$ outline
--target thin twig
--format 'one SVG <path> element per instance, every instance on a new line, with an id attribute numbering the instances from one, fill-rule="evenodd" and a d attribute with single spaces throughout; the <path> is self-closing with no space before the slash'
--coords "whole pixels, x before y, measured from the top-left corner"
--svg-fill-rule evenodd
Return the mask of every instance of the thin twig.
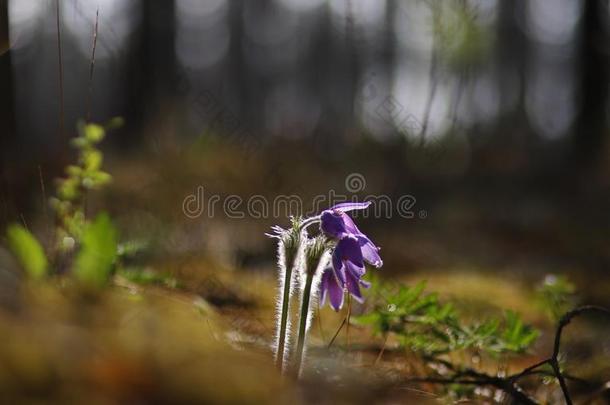
<path id="1" fill-rule="evenodd" d="M 87 112 L 86 121 L 90 122 L 93 91 L 93 79 L 95 60 L 95 53 L 96 49 L 98 32 L 99 12 L 99 7 L 96 11 L 96 17 L 94 30 L 93 35 L 93 42 L 89 73 L 89 90 L 87 102 Z"/>
<path id="2" fill-rule="evenodd" d="M 562 375 L 559 363 L 559 355 L 562 333 L 564 328 L 576 317 L 588 312 L 596 312 L 610 317 L 610 310 L 602 307 L 591 305 L 587 305 L 576 308 L 562 316 L 559 322 L 554 341 L 553 353 L 549 361 L 562 390 L 565 400 L 567 405 L 572 405 L 573 403 L 564 376 Z"/>
<path id="3" fill-rule="evenodd" d="M 566 405 L 572 405 L 573 403 L 568 389 L 567 384 L 562 374 L 558 361 L 556 359 L 550 362 L 553 369 L 555 376 L 557 379 L 565 399 Z"/>
<path id="4" fill-rule="evenodd" d="M 546 359 L 526 368 L 525 369 L 518 373 L 508 377 L 508 379 L 513 380 L 511 381 L 516 381 L 521 378 L 531 374 L 538 368 L 544 365 L 549 363 L 549 359 Z"/>
<path id="5" fill-rule="evenodd" d="M 430 6 L 432 11 L 435 28 L 435 31 L 432 37 L 431 56 L 429 71 L 429 84 L 430 88 L 425 106 L 423 119 L 422 120 L 422 126 L 419 134 L 420 146 L 422 148 L 425 144 L 425 139 L 429 123 L 432 106 L 435 96 L 438 83 L 437 71 L 438 59 L 438 53 L 437 49 L 438 41 L 436 30 L 439 23 L 439 12 L 432 3 Z"/>
<path id="6" fill-rule="evenodd" d="M 47 201 L 46 190 L 42 170 L 41 165 L 38 165 L 39 179 L 41 191 L 42 203 L 43 214 L 45 225 L 45 230 L 46 236 L 50 238 L 50 224 L 47 207 Z"/>
<path id="7" fill-rule="evenodd" d="M 348 317 L 345 317 L 336 332 L 327 346 L 327 348 L 330 348 L 333 344 L 335 340 L 345 324 L 346 324 L 347 318 Z"/>
<path id="8" fill-rule="evenodd" d="M 60 13 L 60 8 L 59 4 L 60 0 L 56 0 L 56 20 L 57 42 L 58 55 L 59 77 L 59 86 L 60 106 L 59 127 L 59 131 L 60 137 L 63 141 L 65 136 L 64 129 L 64 96 L 63 73 L 63 66 L 62 53 L 61 36 Z"/>
<path id="9" fill-rule="evenodd" d="M 436 69 L 436 58 L 437 60 L 434 49 L 430 67 L 429 74 L 430 89 L 426 103 L 422 123 L 422 125 L 419 136 L 420 142 L 420 146 L 424 147 L 427 130 L 432 107 L 436 91 L 437 86 Z"/>
<path id="10" fill-rule="evenodd" d="M 346 327 L 346 350 L 349 351 L 350 349 L 350 342 L 349 333 L 350 327 L 349 329 L 350 324 L 351 312 L 351 297 L 349 293 L 347 296 L 347 306 Z"/>
<path id="11" fill-rule="evenodd" d="M 401 387 L 400 389 L 417 393 L 427 395 L 431 397 L 438 397 L 438 394 L 435 394 L 435 393 L 423 390 L 417 389 L 410 387 Z"/>
<path id="12" fill-rule="evenodd" d="M 2 210 L 2 221 L 6 220 L 8 216 L 8 206 L 6 192 L 5 194 L 3 182 L 0 182 L 0 199 Z"/>
<path id="13" fill-rule="evenodd" d="M 382 357 L 384 353 L 389 335 L 389 333 L 385 333 L 384 338 L 383 344 L 380 350 L 378 355 L 375 360 L 373 366 L 375 366 L 378 364 Z"/>
<path id="14" fill-rule="evenodd" d="M 43 214 L 46 222 L 47 221 L 48 222 L 47 200 L 46 195 L 46 191 L 42 170 L 41 165 L 38 165 L 39 179 L 41 189 L 42 201 Z"/>
<path id="15" fill-rule="evenodd" d="M 451 108 L 452 112 L 451 113 L 451 133 L 453 134 L 456 128 L 458 119 L 458 111 L 463 91 L 466 73 L 461 71 L 458 78 L 457 88 L 453 102 L 453 106 Z"/>
<path id="16" fill-rule="evenodd" d="M 489 386 L 493 386 L 502 390 L 512 396 L 519 404 L 535 405 L 538 403 L 531 398 L 520 388 L 508 382 L 503 378 L 483 375 L 478 378 L 465 378 L 459 377 L 439 378 L 429 377 L 408 379 L 406 382 L 419 383 L 446 384 L 459 384 L 466 385 Z"/>
<path id="17" fill-rule="evenodd" d="M 521 388 L 516 385 L 517 380 L 529 375 L 542 373 L 537 369 L 547 364 L 551 366 L 553 375 L 558 381 L 567 405 L 572 405 L 573 401 L 569 393 L 566 379 L 581 381 L 563 373 L 560 368 L 559 359 L 561 340 L 563 329 L 576 317 L 588 313 L 599 313 L 610 317 L 610 310 L 602 307 L 590 305 L 575 308 L 567 313 L 560 319 L 555 335 L 552 355 L 548 358 L 540 361 L 526 368 L 520 372 L 507 377 L 492 376 L 484 373 L 480 373 L 473 369 L 469 368 L 459 370 L 451 363 L 442 359 L 424 358 L 428 361 L 435 362 L 443 365 L 453 372 L 452 377 L 442 378 L 413 378 L 406 381 L 409 382 L 416 382 L 440 384 L 458 384 L 481 385 L 489 385 L 497 387 L 510 395 L 519 403 L 536 404 L 535 400 L 529 397 Z"/>
<path id="18" fill-rule="evenodd" d="M 23 213 L 20 213 L 20 218 L 22 221 L 24 228 L 29 231 L 29 228 L 25 219 Z"/>

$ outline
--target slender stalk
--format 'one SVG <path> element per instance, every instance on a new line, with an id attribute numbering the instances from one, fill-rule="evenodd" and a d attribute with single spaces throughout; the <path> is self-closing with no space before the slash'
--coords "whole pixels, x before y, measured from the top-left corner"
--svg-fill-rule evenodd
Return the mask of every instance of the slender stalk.
<path id="1" fill-rule="evenodd" d="M 378 364 L 382 357 L 386 348 L 387 342 L 389 336 L 388 332 L 384 333 L 384 337 L 383 344 L 375 361 L 373 365 L 374 366 L 376 366 Z"/>
<path id="2" fill-rule="evenodd" d="M 347 320 L 347 317 L 345 317 L 339 327 L 335 333 L 327 346 L 328 349 L 331 348 L 334 342 L 342 329 L 345 325 Z"/>
<path id="3" fill-rule="evenodd" d="M 298 377 L 301 372 L 301 368 L 303 357 L 306 333 L 307 333 L 307 324 L 309 316 L 309 312 L 312 282 L 315 275 L 308 271 L 306 278 L 306 282 L 302 297 L 299 328 L 295 364 L 295 371 Z"/>
<path id="4" fill-rule="evenodd" d="M 47 207 L 48 202 L 47 201 L 46 190 L 42 170 L 41 165 L 38 165 L 39 179 L 42 197 L 42 204 L 43 216 L 45 224 L 45 231 L 46 235 L 50 240 L 51 236 L 50 225 Z"/>
<path id="5" fill-rule="evenodd" d="M 55 6 L 56 18 L 57 47 L 58 55 L 58 63 L 59 67 L 58 71 L 59 77 L 60 114 L 59 121 L 59 130 L 60 136 L 63 140 L 65 139 L 64 126 L 64 95 L 63 72 L 62 43 L 61 34 L 60 9 L 60 0 L 56 0 Z"/>
<path id="6" fill-rule="evenodd" d="M 89 78 L 89 91 L 87 99 L 87 111 L 86 122 L 90 122 L 91 114 L 91 110 L 93 91 L 93 79 L 95 60 L 95 56 L 97 41 L 98 32 L 99 12 L 99 7 L 96 12 L 95 27 L 94 25 L 93 38 L 92 51 L 90 63 Z"/>
<path id="7" fill-rule="evenodd" d="M 351 317 L 351 295 L 347 293 L 347 305 L 346 326 L 346 348 L 349 353 L 350 350 L 350 342 L 349 329 Z"/>
<path id="8" fill-rule="evenodd" d="M 301 227 L 303 229 L 305 229 L 313 224 L 321 222 L 320 221 L 320 216 L 316 216 L 307 219 L 302 222 Z"/>
<path id="9" fill-rule="evenodd" d="M 437 72 L 438 64 L 438 54 L 437 45 L 438 41 L 437 26 L 438 26 L 440 17 L 438 7 L 431 3 L 431 8 L 434 23 L 434 32 L 432 39 L 431 60 L 429 70 L 429 91 L 427 100 L 425 106 L 423 120 L 419 136 L 420 140 L 420 147 L 424 146 L 426 141 L 426 137 L 431 111 L 437 88 L 438 82 Z"/>
<path id="10" fill-rule="evenodd" d="M 276 367 L 282 372 L 284 361 L 284 355 L 286 339 L 286 334 L 288 319 L 291 287 L 292 283 L 293 263 L 294 259 L 293 255 L 287 255 L 285 262 L 285 274 L 283 286 L 281 317 L 276 358 Z"/>
<path id="11" fill-rule="evenodd" d="M 572 405 L 573 403 L 568 389 L 567 384 L 563 376 L 561 371 L 560 366 L 556 358 L 550 362 L 550 363 L 557 380 L 558 380 L 560 387 L 565 399 L 566 405 Z"/>

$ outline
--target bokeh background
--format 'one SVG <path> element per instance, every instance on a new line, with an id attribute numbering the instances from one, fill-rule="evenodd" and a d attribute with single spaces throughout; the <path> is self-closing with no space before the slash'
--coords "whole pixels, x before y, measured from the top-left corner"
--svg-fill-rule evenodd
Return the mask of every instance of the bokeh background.
<path id="1" fill-rule="evenodd" d="M 610 305 L 610 261 L 610 5 L 606 0 L 452 0 L 162 0 L 0 0 L 0 227 L 12 222 L 25 223 L 44 239 L 51 215 L 45 201 L 74 152 L 68 145 L 80 118 L 100 123 L 122 116 L 126 125 L 110 132 L 103 145 L 106 169 L 115 177 L 112 186 L 87 200 L 90 213 L 105 209 L 117 220 L 123 240 L 137 240 L 149 247 L 142 262 L 173 275 L 213 304 L 232 308 L 273 290 L 250 281 L 256 274 L 274 280 L 274 245 L 264 234 L 272 224 L 288 225 L 287 217 L 231 219 L 221 211 L 192 218 L 183 213 L 183 201 L 203 186 L 207 195 L 265 196 L 297 195 L 306 203 L 330 190 L 363 200 L 368 195 L 387 195 L 395 202 L 403 195 L 413 196 L 413 219 L 396 216 L 360 219 L 361 227 L 383 248 L 383 276 L 412 280 L 427 279 L 438 292 L 476 302 L 511 307 L 532 316 L 529 293 L 536 284 L 563 274 L 575 283 L 582 302 Z M 15 287 L 8 252 L 0 250 L 3 302 L 12 303 Z M 346 190 L 345 179 L 356 172 L 366 181 L 355 193 Z M 99 11 L 94 63 L 92 59 L 96 15 Z M 205 277 L 212 270 L 217 278 L 211 285 Z M 272 324 L 271 311 L 263 323 Z"/>
<path id="2" fill-rule="evenodd" d="M 23 217 L 32 222 L 42 214 L 40 172 L 49 191 L 71 153 L 66 140 L 73 135 L 78 118 L 102 123 L 118 115 L 127 123 L 109 136 L 104 147 L 116 183 L 109 196 L 116 215 L 129 208 L 129 219 L 147 229 L 151 218 L 179 229 L 176 244 L 189 251 L 201 250 L 238 266 L 265 263 L 270 251 L 261 233 L 272 223 L 286 223 L 286 218 L 230 220 L 225 217 L 186 219 L 181 210 L 182 200 L 202 185 L 212 194 L 264 195 L 297 194 L 303 199 L 332 190 L 345 194 L 344 179 L 351 173 L 361 173 L 367 181 L 360 197 L 370 194 L 413 195 L 415 218 L 385 218 L 369 222 L 385 251 L 389 272 L 427 271 L 437 267 L 464 266 L 536 278 L 545 272 L 572 272 L 592 294 L 607 279 L 609 228 L 610 163 L 608 138 L 609 12 L 607 1 L 454 1 L 448 2 L 381 0 L 325 1 L 284 0 L 268 1 L 181 0 L 157 2 L 131 0 L 61 1 L 59 7 L 63 79 L 63 109 L 60 94 L 56 3 L 52 1 L 2 1 L 1 118 L 2 163 L 0 221 L 3 225 Z M 94 70 L 90 81 L 93 34 L 98 9 L 99 21 Z"/>

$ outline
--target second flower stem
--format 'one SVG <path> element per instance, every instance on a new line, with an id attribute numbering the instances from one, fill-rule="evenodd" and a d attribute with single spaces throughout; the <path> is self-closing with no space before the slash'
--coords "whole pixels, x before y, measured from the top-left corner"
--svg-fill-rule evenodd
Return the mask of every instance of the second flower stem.
<path id="1" fill-rule="evenodd" d="M 303 358 L 305 339 L 307 331 L 307 324 L 309 316 L 309 311 L 311 292 L 312 284 L 314 275 L 309 272 L 306 277 L 306 282 L 302 297 L 299 328 L 295 362 L 294 366 L 294 370 L 297 376 L 299 375 Z"/>
<path id="2" fill-rule="evenodd" d="M 283 288 L 282 307 L 280 317 L 280 326 L 276 358 L 276 366 L 281 371 L 283 370 L 287 323 L 288 323 L 290 292 L 292 284 L 292 277 L 293 257 L 286 257 L 285 264 L 285 274 Z"/>

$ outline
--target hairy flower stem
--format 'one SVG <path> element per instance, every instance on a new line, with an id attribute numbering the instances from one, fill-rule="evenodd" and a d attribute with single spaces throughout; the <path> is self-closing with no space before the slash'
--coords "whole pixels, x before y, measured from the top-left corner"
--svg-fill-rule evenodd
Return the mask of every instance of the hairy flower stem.
<path id="1" fill-rule="evenodd" d="M 294 263 L 294 259 L 293 255 L 287 255 L 285 262 L 285 277 L 283 285 L 282 306 L 280 317 L 280 327 L 278 341 L 276 361 L 276 367 L 282 372 L 284 361 L 284 357 L 286 338 L 286 333 L 289 311 L 290 295 L 292 283 L 292 276 Z"/>
<path id="2" fill-rule="evenodd" d="M 320 222 L 320 216 L 314 216 L 316 217 L 311 217 L 303 221 L 301 225 L 302 229 L 306 229 L 308 227 L 312 225 Z"/>
<path id="3" fill-rule="evenodd" d="M 303 358 L 305 339 L 307 331 L 307 324 L 309 317 L 309 312 L 311 292 L 314 275 L 310 271 L 306 277 L 306 282 L 302 297 L 300 318 L 299 325 L 298 338 L 294 368 L 296 375 L 299 376 L 301 371 L 301 367 Z"/>

